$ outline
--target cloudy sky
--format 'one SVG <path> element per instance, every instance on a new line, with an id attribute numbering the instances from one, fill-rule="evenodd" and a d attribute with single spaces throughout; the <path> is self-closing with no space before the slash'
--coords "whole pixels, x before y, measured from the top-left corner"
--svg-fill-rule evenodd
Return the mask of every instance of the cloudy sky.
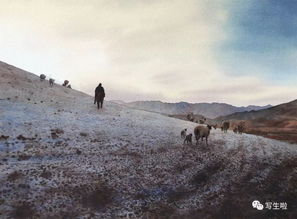
<path id="1" fill-rule="evenodd" d="M 44 73 L 60 82 L 67 78 L 74 88 L 93 94 L 95 86 L 101 81 L 107 93 L 107 98 L 127 101 L 142 100 L 160 100 L 170 102 L 186 101 L 191 102 L 225 102 L 239 106 L 253 104 L 261 105 L 281 103 L 296 99 L 297 89 L 297 1 L 291 0 L 127 0 L 47 0 L 0 0 L 0 60 L 37 74 Z"/>

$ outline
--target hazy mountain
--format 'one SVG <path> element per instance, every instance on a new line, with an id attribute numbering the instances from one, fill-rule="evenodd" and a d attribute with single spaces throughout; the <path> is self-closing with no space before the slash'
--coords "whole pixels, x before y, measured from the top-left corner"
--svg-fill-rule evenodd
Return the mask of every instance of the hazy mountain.
<path id="1" fill-rule="evenodd" d="M 121 100 L 108 100 L 111 102 L 123 105 L 127 103 Z"/>
<path id="2" fill-rule="evenodd" d="M 263 106 L 256 106 L 252 105 L 245 107 L 237 107 L 229 104 L 221 103 L 189 103 L 185 102 L 173 103 L 167 103 L 159 101 L 135 101 L 137 102 L 132 102 L 125 104 L 134 108 L 141 109 L 149 111 L 156 112 L 169 115 L 177 115 L 186 114 L 192 112 L 195 114 L 202 115 L 208 118 L 215 118 L 221 116 L 228 115 L 237 112 L 241 112 L 255 110 L 265 109 L 271 107 L 271 105 Z"/>

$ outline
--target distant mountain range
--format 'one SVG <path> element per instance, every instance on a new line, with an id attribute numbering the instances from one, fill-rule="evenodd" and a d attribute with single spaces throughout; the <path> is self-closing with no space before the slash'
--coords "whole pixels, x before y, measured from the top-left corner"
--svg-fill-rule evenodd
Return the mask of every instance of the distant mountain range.
<path id="1" fill-rule="evenodd" d="M 248 111 L 265 109 L 273 106 L 272 105 L 260 106 L 250 105 L 246 107 L 237 107 L 229 104 L 221 103 L 189 103 L 185 102 L 173 103 L 169 103 L 158 101 L 138 101 L 134 102 L 125 103 L 127 106 L 139 109 L 160 113 L 168 115 L 179 115 L 186 114 L 191 112 L 197 115 L 201 115 L 205 117 L 213 119 L 214 118 L 231 114 L 238 112 L 243 112 Z"/>
<path id="2" fill-rule="evenodd" d="M 290 102 L 271 107 L 266 109 L 261 109 L 257 111 L 243 112 L 237 112 L 226 116 L 222 116 L 215 119 L 217 120 L 254 120 L 259 119 L 274 120 L 278 119 L 279 120 L 293 119 L 297 120 L 297 100 L 295 100 Z"/>
<path id="3" fill-rule="evenodd" d="M 278 105 L 270 108 L 257 111 L 245 112 L 238 112 L 230 115 L 224 116 L 219 117 L 213 120 L 214 123 L 221 124 L 222 121 L 230 121 L 232 126 L 236 125 L 239 121 L 244 121 L 246 129 L 245 132 L 252 134 L 262 135 L 271 138 L 281 140 L 285 140 L 291 142 L 297 143 L 297 100 L 295 100 L 290 102 Z"/>

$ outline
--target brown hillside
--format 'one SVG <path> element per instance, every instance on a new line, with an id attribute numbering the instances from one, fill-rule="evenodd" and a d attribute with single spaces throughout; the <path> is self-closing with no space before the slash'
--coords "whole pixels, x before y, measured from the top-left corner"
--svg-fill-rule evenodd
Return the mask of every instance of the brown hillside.
<path id="1" fill-rule="evenodd" d="M 245 121 L 247 133 L 261 135 L 270 138 L 292 142 L 297 143 L 297 100 L 287 103 L 282 104 L 266 109 L 257 111 L 237 113 L 222 117 L 215 118 L 215 121 L 219 123 L 225 120 L 230 120 L 233 128 L 237 123 L 241 121 Z"/>

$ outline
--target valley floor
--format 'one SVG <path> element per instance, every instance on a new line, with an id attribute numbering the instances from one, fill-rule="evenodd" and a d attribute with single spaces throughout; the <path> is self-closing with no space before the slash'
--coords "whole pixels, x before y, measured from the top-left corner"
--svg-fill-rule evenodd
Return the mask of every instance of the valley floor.
<path id="1" fill-rule="evenodd" d="M 211 130 L 208 147 L 205 143 L 185 145 L 180 137 L 180 131 L 185 128 L 192 131 L 196 124 L 152 113 L 130 109 L 114 103 L 107 103 L 103 110 L 97 110 L 91 97 L 83 97 L 79 104 L 73 105 L 47 100 L 35 104 L 31 101 L 19 102 L 12 100 L 0 100 L 0 218 L 29 218 L 74 218 L 78 217 L 93 218 L 253 218 L 279 217 L 297 218 L 297 145 L 282 142 L 248 134 L 238 135 L 230 132 L 225 134 L 219 130 Z M 287 210 L 267 210 L 259 211 L 251 207 L 252 200 L 258 200 L 263 203 L 268 202 L 287 202 Z"/>

